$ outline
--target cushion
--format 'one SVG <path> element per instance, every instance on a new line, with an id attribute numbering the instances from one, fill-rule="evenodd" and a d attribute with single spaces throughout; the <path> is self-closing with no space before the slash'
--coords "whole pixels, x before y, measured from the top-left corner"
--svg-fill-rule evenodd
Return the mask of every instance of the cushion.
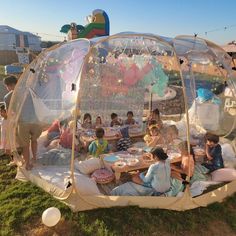
<path id="1" fill-rule="evenodd" d="M 87 175 L 92 173 L 96 170 L 101 168 L 102 167 L 102 163 L 100 159 L 98 158 L 90 158 L 90 159 L 83 161 L 75 161 L 75 168 L 81 172 L 82 173 Z"/>
<path id="2" fill-rule="evenodd" d="M 105 168 L 100 168 L 102 169 L 99 169 L 93 172 L 93 175 L 92 173 L 91 178 L 95 180 L 97 183 L 101 184 L 105 184 L 111 182 L 114 178 L 115 177 L 113 172 L 112 172 Z"/>
<path id="3" fill-rule="evenodd" d="M 69 165 L 71 161 L 71 150 L 67 149 L 52 149 L 48 151 L 39 156 L 37 160 L 37 163 L 39 163 L 43 165 L 56 165 L 60 166 L 65 165 Z"/>
<path id="4" fill-rule="evenodd" d="M 211 173 L 212 179 L 213 181 L 217 181 L 222 182 L 227 181 L 225 182 L 236 180 L 236 170 L 231 168 L 220 168 L 222 169 L 215 170 L 215 171 Z"/>
<path id="5" fill-rule="evenodd" d="M 101 195 L 101 194 L 97 186 L 96 182 L 92 179 L 82 174 L 76 174 L 75 177 L 76 185 L 78 189 L 79 192 L 83 195 Z"/>

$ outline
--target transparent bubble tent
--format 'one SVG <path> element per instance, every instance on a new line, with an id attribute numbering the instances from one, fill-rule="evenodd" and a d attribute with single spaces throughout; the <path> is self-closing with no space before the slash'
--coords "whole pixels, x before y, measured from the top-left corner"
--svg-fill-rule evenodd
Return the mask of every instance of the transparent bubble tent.
<path id="1" fill-rule="evenodd" d="M 90 39 L 80 39 L 62 43 L 43 51 L 28 67 L 20 78 L 14 91 L 9 109 L 10 143 L 13 154 L 18 161 L 17 179 L 24 181 L 30 181 L 65 203 L 74 211 L 80 211 L 101 208 L 136 205 L 145 208 L 161 208 L 181 211 L 207 205 L 216 202 L 220 202 L 226 197 L 236 192 L 236 180 L 224 182 L 219 187 L 195 196 L 191 191 L 192 186 L 190 178 L 185 179 L 190 183 L 181 185 L 181 194 L 154 196 L 112 196 L 108 187 L 104 184 L 97 184 L 91 176 L 92 172 L 107 165 L 102 158 L 94 158 L 96 163 L 85 164 L 89 156 L 84 150 L 80 151 L 80 123 L 85 113 L 91 113 L 93 124 L 98 115 L 104 123 L 105 132 L 110 129 L 111 113 L 116 113 L 121 119 L 125 120 L 127 111 L 133 111 L 135 119 L 139 125 L 139 132 L 146 133 L 146 120 L 151 110 L 158 108 L 164 125 L 175 125 L 178 130 L 178 140 L 187 141 L 189 153 L 191 143 L 195 136 L 210 132 L 219 135 L 221 141 L 230 145 L 235 155 L 235 138 L 227 139 L 232 133 L 236 127 L 236 78 L 235 73 L 231 68 L 231 59 L 225 51 L 214 43 L 197 37 L 187 36 L 178 36 L 172 39 L 149 34 L 133 33 L 121 33 L 112 36 Z M 18 127 L 22 124 L 41 128 L 41 134 L 38 138 L 37 157 L 36 163 L 31 170 L 26 170 L 21 161 L 22 157 L 17 150 L 20 145 L 18 139 L 22 137 Z M 62 122 L 67 120 L 71 135 L 71 145 L 64 147 L 54 140 L 48 145 L 44 145 L 48 140 L 47 129 L 55 120 Z M 134 146 L 144 139 L 141 135 L 141 139 L 133 139 Z M 120 181 L 113 180 L 113 187 L 121 185 Z M 87 135 L 94 130 L 87 130 Z"/>

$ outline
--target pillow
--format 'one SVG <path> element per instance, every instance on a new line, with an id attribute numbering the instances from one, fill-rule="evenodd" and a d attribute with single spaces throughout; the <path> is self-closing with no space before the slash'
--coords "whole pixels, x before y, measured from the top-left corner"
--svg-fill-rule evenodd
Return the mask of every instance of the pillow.
<path id="1" fill-rule="evenodd" d="M 212 179 L 212 181 L 221 182 L 227 181 L 225 182 L 236 180 L 236 170 L 231 168 L 222 168 L 217 170 L 216 170 L 211 173 Z"/>
<path id="2" fill-rule="evenodd" d="M 83 161 L 75 161 L 75 168 L 81 172 L 82 173 L 87 175 L 90 174 L 96 170 L 102 168 L 102 163 L 100 159 L 98 158 L 90 158 L 90 159 Z"/>
<path id="3" fill-rule="evenodd" d="M 100 168 L 102 169 L 95 170 L 91 176 L 91 178 L 95 180 L 97 183 L 102 184 L 106 184 L 111 182 L 112 180 L 113 182 L 114 177 L 115 177 L 113 172 L 112 172 L 105 168 Z"/>
<path id="4" fill-rule="evenodd" d="M 92 179 L 82 174 L 77 173 L 75 176 L 76 185 L 80 194 L 85 195 L 102 195 L 97 186 L 96 182 Z"/>
<path id="5" fill-rule="evenodd" d="M 40 156 L 38 157 L 37 162 L 38 163 L 44 165 L 56 165 L 60 166 L 65 165 L 69 165 L 71 161 L 71 150 L 67 149 L 62 149 L 60 150 L 56 149 L 52 149 L 44 153 Z"/>

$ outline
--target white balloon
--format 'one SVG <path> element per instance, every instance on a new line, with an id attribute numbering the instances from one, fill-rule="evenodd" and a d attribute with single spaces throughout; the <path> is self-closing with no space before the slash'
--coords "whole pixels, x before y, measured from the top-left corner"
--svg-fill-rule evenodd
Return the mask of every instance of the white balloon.
<path id="1" fill-rule="evenodd" d="M 43 224 L 44 224 L 49 227 L 55 226 L 59 221 L 61 217 L 61 214 L 59 209 L 55 207 L 51 207 L 47 209 L 43 212 L 42 216 L 42 220 Z"/>

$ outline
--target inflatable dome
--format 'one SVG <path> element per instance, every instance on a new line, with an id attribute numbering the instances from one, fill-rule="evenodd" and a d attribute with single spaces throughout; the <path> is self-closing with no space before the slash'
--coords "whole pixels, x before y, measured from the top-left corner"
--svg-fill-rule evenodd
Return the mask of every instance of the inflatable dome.
<path id="1" fill-rule="evenodd" d="M 32 182 L 68 205 L 75 211 L 80 211 L 92 209 L 134 205 L 147 208 L 161 208 L 181 211 L 207 205 L 222 200 L 236 191 L 235 156 L 236 78 L 231 69 L 231 59 L 225 51 L 211 42 L 197 37 L 181 36 L 171 39 L 150 34 L 132 33 L 122 33 L 114 35 L 91 39 L 80 39 L 64 42 L 42 52 L 29 66 L 19 80 L 13 94 L 9 110 L 10 140 L 11 149 L 18 164 L 17 179 Z M 169 156 L 164 163 L 169 163 L 168 174 L 168 188 L 162 191 L 146 191 L 149 186 L 135 184 L 130 180 L 140 171 L 148 169 L 145 180 L 151 167 L 156 163 L 149 151 L 158 146 Z M 209 173 L 201 164 L 205 157 L 205 133 L 210 133 L 220 138 L 225 168 Z M 146 136 L 151 136 L 153 128 L 157 130 L 159 141 L 154 144 L 148 143 Z M 214 185 L 214 190 L 207 190 L 209 185 Z M 230 157 L 232 165 L 226 166 Z M 157 119 L 153 118 L 155 112 Z"/>

